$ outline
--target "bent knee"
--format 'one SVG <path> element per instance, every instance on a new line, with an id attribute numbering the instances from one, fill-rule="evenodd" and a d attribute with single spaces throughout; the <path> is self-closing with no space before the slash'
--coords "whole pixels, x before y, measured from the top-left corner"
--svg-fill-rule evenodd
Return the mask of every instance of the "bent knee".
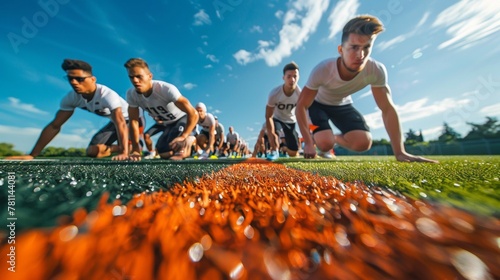
<path id="1" fill-rule="evenodd" d="M 94 157 L 95 159 L 99 153 L 99 147 L 95 145 L 92 145 L 88 147 L 86 151 L 86 155 L 89 157 Z"/>
<path id="2" fill-rule="evenodd" d="M 358 152 L 362 152 L 366 151 L 370 149 L 372 145 L 372 142 L 370 141 L 360 141 L 362 142 L 353 143 L 353 144 L 350 148 L 355 151 Z"/>

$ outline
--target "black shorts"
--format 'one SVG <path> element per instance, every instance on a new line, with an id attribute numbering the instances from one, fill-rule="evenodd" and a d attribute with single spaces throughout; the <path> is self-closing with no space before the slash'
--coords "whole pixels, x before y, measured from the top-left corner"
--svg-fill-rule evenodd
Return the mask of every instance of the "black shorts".
<path id="1" fill-rule="evenodd" d="M 181 135 L 184 131 L 186 127 L 187 123 L 187 114 L 175 122 L 170 124 L 165 125 L 162 134 L 157 141 L 156 148 L 159 154 L 171 151 L 170 145 L 171 141 Z"/>
<path id="2" fill-rule="evenodd" d="M 149 136 L 153 136 L 159 133 L 164 131 L 165 130 L 167 125 L 164 123 L 156 123 L 148 129 L 144 134 L 148 134 Z"/>
<path id="3" fill-rule="evenodd" d="M 355 130 L 369 131 L 369 128 L 362 114 L 358 111 L 350 104 L 338 106 L 325 105 L 318 102 L 314 101 L 308 110 L 311 121 L 313 125 L 317 126 L 313 133 L 324 130 L 330 130 L 332 129 L 328 121 L 331 120 L 334 126 L 340 130 L 342 134 Z"/>
<path id="4" fill-rule="evenodd" d="M 280 138 L 284 138 L 285 139 L 286 147 L 290 150 L 294 151 L 298 151 L 298 134 L 296 130 L 295 129 L 295 123 L 285 123 L 273 118 L 275 129 L 275 133 L 280 136 Z M 283 135 L 283 137 L 282 137 L 279 135 Z"/>
<path id="5" fill-rule="evenodd" d="M 89 146 L 93 145 L 102 144 L 109 146 L 111 145 L 118 140 L 118 135 L 115 124 L 112 122 L 110 122 L 107 124 L 98 131 L 92 138 L 89 144 Z M 128 119 L 126 122 L 128 123 Z"/>

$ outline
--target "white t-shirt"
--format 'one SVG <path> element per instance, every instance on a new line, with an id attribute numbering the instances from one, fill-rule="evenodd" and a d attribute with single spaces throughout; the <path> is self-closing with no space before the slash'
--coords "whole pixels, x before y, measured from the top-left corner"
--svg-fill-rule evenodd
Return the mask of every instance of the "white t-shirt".
<path id="1" fill-rule="evenodd" d="M 130 106 L 134 108 L 141 107 L 146 111 L 156 120 L 160 120 L 167 125 L 175 122 L 179 119 L 186 115 L 186 113 L 178 108 L 174 103 L 182 96 L 178 89 L 173 85 L 163 81 L 153 80 L 152 83 L 153 92 L 150 96 L 146 97 L 142 94 L 137 93 L 133 87 L 128 90 L 126 94 L 127 100 Z"/>
<path id="2" fill-rule="evenodd" d="M 226 136 L 227 143 L 230 143 L 232 145 L 236 145 L 237 143 L 240 139 L 239 134 L 237 132 L 233 131 L 233 133 L 229 132 L 228 133 Z"/>
<path id="3" fill-rule="evenodd" d="M 219 122 L 215 129 L 216 135 L 216 139 L 218 139 L 222 142 L 225 142 L 225 130 L 223 125 Z"/>
<path id="4" fill-rule="evenodd" d="M 204 119 L 203 120 L 199 119 L 198 124 L 202 127 L 201 130 L 202 131 L 209 132 L 211 126 L 215 126 L 215 120 L 214 116 L 210 113 L 206 113 L 206 115 Z M 217 133 L 216 129 L 215 131 L 215 135 Z"/>
<path id="5" fill-rule="evenodd" d="M 79 94 L 74 91 L 69 91 L 61 101 L 60 106 L 60 110 L 65 111 L 74 111 L 75 108 L 80 108 L 88 111 L 100 116 L 103 116 L 111 119 L 111 112 L 120 107 L 123 115 L 126 120 L 128 119 L 128 103 L 113 90 L 101 84 L 96 84 L 96 90 L 93 98 L 89 101 Z"/>
<path id="6" fill-rule="evenodd" d="M 310 89 L 319 91 L 314 99 L 320 103 L 326 105 L 344 105 L 353 103 L 351 95 L 369 85 L 373 87 L 382 87 L 387 86 L 387 74 L 385 66 L 381 63 L 369 58 L 364 69 L 355 77 L 349 81 L 345 81 L 340 78 L 337 63 L 337 58 L 332 58 L 320 62 L 312 71 L 306 85 Z"/>
<path id="7" fill-rule="evenodd" d="M 274 113 L 273 117 L 285 123 L 296 123 L 296 117 L 295 112 L 296 106 L 301 90 L 300 86 L 297 86 L 291 96 L 286 96 L 283 89 L 283 85 L 280 85 L 272 90 L 268 95 L 268 99 L 267 106 L 274 108 Z"/>

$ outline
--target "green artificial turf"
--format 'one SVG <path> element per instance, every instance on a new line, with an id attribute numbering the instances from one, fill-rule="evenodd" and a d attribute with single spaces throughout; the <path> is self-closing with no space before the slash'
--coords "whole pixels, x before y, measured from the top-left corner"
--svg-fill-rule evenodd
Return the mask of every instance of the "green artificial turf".
<path id="1" fill-rule="evenodd" d="M 414 163 L 404 163 L 395 161 L 393 157 L 343 157 L 333 162 L 319 162 L 312 164 L 305 162 L 293 162 L 287 163 L 288 166 L 317 173 L 321 175 L 332 176 L 345 182 L 362 181 L 369 185 L 375 185 L 387 187 L 404 195 L 416 199 L 424 199 L 452 205 L 478 214 L 491 216 L 500 217 L 500 156 L 441 156 L 432 158 L 439 160 L 440 164 Z"/>
<path id="2" fill-rule="evenodd" d="M 144 161 L 138 163 L 114 162 L 108 159 L 100 160 L 78 159 L 63 159 L 55 161 L 0 162 L 0 185 L 2 189 L 0 196 L 0 219 L 6 221 L 8 199 L 7 176 L 8 172 L 14 172 L 16 177 L 15 192 L 15 215 L 17 219 L 17 229 L 22 230 L 27 228 L 53 226 L 61 216 L 72 214 L 75 209 L 82 207 L 88 210 L 94 209 L 103 193 L 108 192 L 110 196 L 110 201 L 118 199 L 125 203 L 135 194 L 143 192 L 153 192 L 162 189 L 166 190 L 175 183 L 192 180 L 241 161 L 242 160 L 228 160 L 186 161 L 176 162 L 160 160 Z M 406 163 L 396 162 L 393 157 L 341 157 L 337 160 L 281 159 L 277 161 L 290 167 L 337 178 L 345 182 L 362 181 L 369 185 L 379 185 L 413 198 L 431 200 L 450 204 L 483 215 L 500 217 L 500 156 L 457 156 L 455 157 L 434 157 L 439 160 L 440 164 Z"/>

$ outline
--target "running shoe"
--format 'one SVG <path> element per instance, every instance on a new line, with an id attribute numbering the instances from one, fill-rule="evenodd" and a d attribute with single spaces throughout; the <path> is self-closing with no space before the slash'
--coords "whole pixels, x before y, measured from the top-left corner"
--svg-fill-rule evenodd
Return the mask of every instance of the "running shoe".
<path id="1" fill-rule="evenodd" d="M 268 153 L 267 160 L 273 161 L 278 159 L 279 157 L 279 153 L 276 151 L 272 151 L 269 155 Z"/>
<path id="2" fill-rule="evenodd" d="M 318 151 L 317 153 L 319 157 L 321 157 L 327 159 L 333 159 L 335 156 L 329 151 L 325 152 L 321 151 Z"/>

